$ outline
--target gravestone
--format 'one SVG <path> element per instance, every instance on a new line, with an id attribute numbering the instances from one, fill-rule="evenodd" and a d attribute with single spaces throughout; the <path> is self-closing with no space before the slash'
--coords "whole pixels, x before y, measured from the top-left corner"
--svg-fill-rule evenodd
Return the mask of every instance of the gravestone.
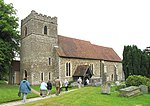
<path id="1" fill-rule="evenodd" d="M 142 93 L 148 93 L 148 86 L 144 85 L 141 85 L 139 86 Z"/>
<path id="2" fill-rule="evenodd" d="M 136 86 L 129 86 L 131 87 L 124 88 L 119 90 L 120 94 L 120 96 L 124 96 L 128 97 L 138 95 L 140 94 L 140 88 Z"/>
<path id="3" fill-rule="evenodd" d="M 101 88 L 101 93 L 104 94 L 110 94 L 110 84 L 111 83 L 107 82 L 107 73 L 104 73 L 103 76 Z"/>
<path id="4" fill-rule="evenodd" d="M 102 80 L 102 84 L 105 84 L 107 81 L 107 73 L 104 73 L 103 76 Z"/>
<path id="5" fill-rule="evenodd" d="M 110 94 L 110 83 L 107 82 L 101 85 L 101 93 L 104 94 Z"/>

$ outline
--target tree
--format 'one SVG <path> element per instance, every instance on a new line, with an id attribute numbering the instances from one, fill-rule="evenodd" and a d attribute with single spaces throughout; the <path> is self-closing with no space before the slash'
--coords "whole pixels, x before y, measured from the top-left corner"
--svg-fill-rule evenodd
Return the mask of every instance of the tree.
<path id="1" fill-rule="evenodd" d="M 16 51 L 18 54 L 19 52 L 19 41 L 20 37 L 19 35 L 19 31 L 17 31 L 18 25 L 18 18 L 16 16 L 16 11 L 13 6 L 13 4 L 5 4 L 3 0 L 0 0 L 0 79 L 2 79 L 8 75 L 10 68 L 11 61 L 12 61 L 15 56 Z"/>
<path id="2" fill-rule="evenodd" d="M 143 52 L 142 59 L 143 61 L 141 63 L 141 67 L 143 68 L 143 72 L 142 73 L 146 74 L 146 76 L 150 78 L 150 47 L 147 47 Z M 146 64 L 143 64 L 144 63 Z M 145 70 L 144 71 L 144 69 L 145 69 Z"/>
<path id="3" fill-rule="evenodd" d="M 140 75 L 148 77 L 150 77 L 150 54 L 144 50 L 145 51 L 142 51 L 135 46 L 136 45 L 131 46 L 127 45 L 129 46 L 124 46 L 123 57 L 123 70 L 125 74 L 125 79 L 127 79 L 129 75 Z"/>
<path id="4" fill-rule="evenodd" d="M 124 75 L 125 73 L 125 80 L 129 75 L 129 65 L 128 67 L 129 62 L 126 60 L 130 60 L 129 57 L 130 56 L 127 56 L 130 49 L 130 46 L 124 46 L 123 55 L 123 62 L 122 60 Z"/>
<path id="5" fill-rule="evenodd" d="M 138 46 L 133 45 L 132 48 L 132 63 L 133 71 L 133 75 L 139 75 L 140 70 L 141 70 L 140 66 L 141 62 L 141 57 L 142 51 L 141 50 L 136 47 Z"/>

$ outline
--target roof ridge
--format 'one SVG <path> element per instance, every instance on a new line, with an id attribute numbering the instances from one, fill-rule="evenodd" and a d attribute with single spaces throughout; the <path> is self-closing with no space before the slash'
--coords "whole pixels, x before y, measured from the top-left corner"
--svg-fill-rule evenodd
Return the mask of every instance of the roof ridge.
<path id="1" fill-rule="evenodd" d="M 100 47 L 113 49 L 112 47 L 101 46 L 96 44 L 94 44 L 92 43 L 93 46 L 97 46 Z"/>
<path id="2" fill-rule="evenodd" d="M 67 38 L 77 40 L 81 41 L 88 42 L 92 44 L 91 42 L 86 40 L 75 38 L 70 37 L 61 35 L 58 35 L 58 36 Z"/>

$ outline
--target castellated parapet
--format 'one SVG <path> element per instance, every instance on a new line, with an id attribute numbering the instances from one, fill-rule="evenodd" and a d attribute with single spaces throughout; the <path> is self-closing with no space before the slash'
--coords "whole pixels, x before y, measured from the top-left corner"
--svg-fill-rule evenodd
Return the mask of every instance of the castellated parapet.
<path id="1" fill-rule="evenodd" d="M 32 10 L 31 12 L 25 19 L 21 20 L 22 25 L 24 25 L 24 24 L 28 22 L 26 21 L 29 21 L 31 19 L 36 19 L 48 22 L 54 24 L 58 25 L 57 24 L 57 17 L 51 17 L 46 15 L 40 14 L 39 15 L 36 11 Z"/>

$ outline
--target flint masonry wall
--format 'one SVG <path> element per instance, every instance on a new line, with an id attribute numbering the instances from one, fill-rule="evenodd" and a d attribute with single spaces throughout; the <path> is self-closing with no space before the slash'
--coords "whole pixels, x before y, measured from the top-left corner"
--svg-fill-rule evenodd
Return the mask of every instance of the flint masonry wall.
<path id="1" fill-rule="evenodd" d="M 60 69 L 59 67 L 61 74 L 61 78 L 63 79 L 67 78 L 69 80 L 73 80 L 72 77 L 72 76 L 74 73 L 77 67 L 77 66 L 81 65 L 85 65 L 94 64 L 94 72 L 93 72 L 95 76 L 96 77 L 100 77 L 100 69 L 99 71 L 100 67 L 100 64 L 99 66 L 100 62 L 101 61 L 95 60 L 81 59 L 66 58 L 60 58 L 60 64 L 59 62 L 60 66 Z M 66 77 L 65 74 L 66 73 L 65 64 L 68 62 L 72 63 L 71 64 L 71 76 L 70 77 Z"/>
<path id="2" fill-rule="evenodd" d="M 58 45 L 57 42 L 57 18 L 55 17 L 48 17 L 45 15 L 39 14 L 34 11 L 32 11 L 26 18 L 21 21 L 21 63 L 21 80 L 24 76 L 25 78 L 25 70 L 27 73 L 27 77 L 29 81 L 32 85 L 35 85 L 40 84 L 41 80 L 41 73 L 43 73 L 44 79 L 46 81 L 51 77 L 52 79 L 54 71 L 57 66 L 55 63 L 56 59 L 54 47 Z M 44 29 L 45 25 L 47 28 L 47 34 L 44 34 Z"/>
<path id="3" fill-rule="evenodd" d="M 72 77 L 72 76 L 74 73 L 78 65 L 86 65 L 93 64 L 94 66 L 93 74 L 95 74 L 91 77 L 94 78 L 100 78 L 98 77 L 102 76 L 103 70 L 104 67 L 103 68 L 101 64 L 102 64 L 102 61 L 100 60 L 83 59 L 67 58 L 61 58 L 60 56 L 59 61 L 59 66 L 61 67 L 59 67 L 61 78 L 62 79 L 64 80 L 66 78 L 69 80 L 73 80 Z M 104 61 L 104 65 L 105 67 L 106 66 L 108 81 L 114 81 L 115 65 L 117 68 L 117 70 L 118 80 L 122 80 L 123 76 L 122 67 L 122 63 L 108 61 Z M 65 70 L 65 66 L 66 62 L 70 62 L 71 64 L 71 75 L 70 77 L 66 77 L 65 75 L 66 71 Z M 113 78 L 112 76 L 113 74 Z"/>

